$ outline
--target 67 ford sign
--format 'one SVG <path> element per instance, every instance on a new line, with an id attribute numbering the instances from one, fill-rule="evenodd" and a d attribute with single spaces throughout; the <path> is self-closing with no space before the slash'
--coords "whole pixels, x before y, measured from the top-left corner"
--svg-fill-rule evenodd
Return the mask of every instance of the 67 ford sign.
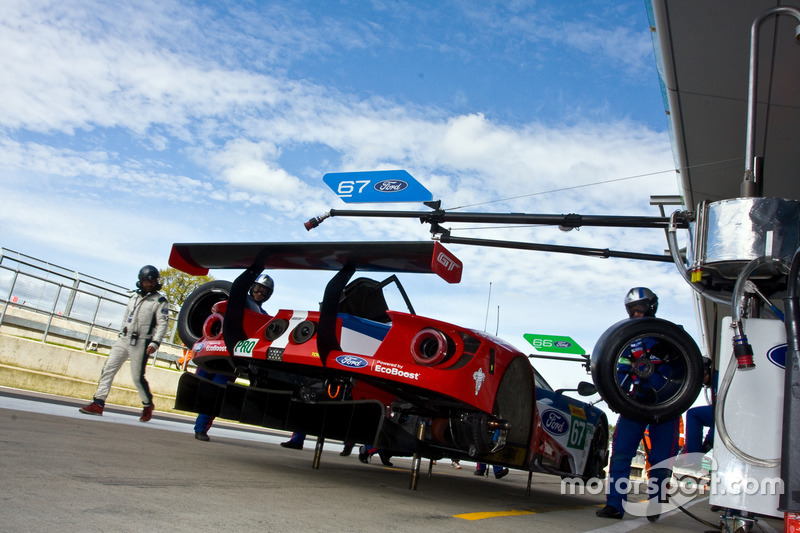
<path id="1" fill-rule="evenodd" d="M 323 180 L 345 203 L 390 202 L 423 202 L 432 200 L 432 193 L 416 180 L 405 170 L 387 170 L 383 171 L 328 173 L 323 176 Z"/>

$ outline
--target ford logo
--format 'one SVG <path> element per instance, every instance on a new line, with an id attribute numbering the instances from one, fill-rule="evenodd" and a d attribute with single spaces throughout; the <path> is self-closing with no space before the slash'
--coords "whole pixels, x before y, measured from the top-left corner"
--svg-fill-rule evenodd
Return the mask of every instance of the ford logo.
<path id="1" fill-rule="evenodd" d="M 360 357 L 355 356 L 351 355 L 342 355 L 335 358 L 336 362 L 342 366 L 350 368 L 362 368 L 368 365 L 368 361 Z"/>
<path id="2" fill-rule="evenodd" d="M 551 409 L 547 409 L 542 413 L 541 417 L 545 430 L 550 434 L 558 436 L 566 434 L 569 429 L 569 420 L 561 412 Z"/>
<path id="3" fill-rule="evenodd" d="M 781 344 L 772 348 L 767 352 L 767 356 L 768 360 L 780 368 L 785 369 L 785 365 L 787 352 L 788 349 L 787 344 Z"/>
<path id="4" fill-rule="evenodd" d="M 569 342 L 565 341 L 556 341 L 554 344 L 555 347 L 560 348 L 568 348 L 572 346 L 573 345 Z"/>
<path id="5" fill-rule="evenodd" d="M 408 187 L 408 183 L 404 181 L 395 179 L 385 180 L 379 182 L 374 185 L 374 189 L 379 192 L 385 192 L 389 193 L 401 191 Z"/>

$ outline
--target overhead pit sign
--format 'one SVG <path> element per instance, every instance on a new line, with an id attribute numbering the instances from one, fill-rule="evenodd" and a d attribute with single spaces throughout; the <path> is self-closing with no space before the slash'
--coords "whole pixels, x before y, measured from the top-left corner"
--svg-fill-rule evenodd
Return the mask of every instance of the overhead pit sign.
<path id="1" fill-rule="evenodd" d="M 557 353 L 579 355 L 585 355 L 584 349 L 570 337 L 564 336 L 543 335 L 526 333 L 522 336 L 538 351 L 543 352 Z"/>
<path id="2" fill-rule="evenodd" d="M 345 203 L 392 202 L 423 202 L 432 200 L 432 193 L 416 180 L 405 170 L 386 170 L 378 171 L 328 173 L 323 176 L 323 180 Z"/>

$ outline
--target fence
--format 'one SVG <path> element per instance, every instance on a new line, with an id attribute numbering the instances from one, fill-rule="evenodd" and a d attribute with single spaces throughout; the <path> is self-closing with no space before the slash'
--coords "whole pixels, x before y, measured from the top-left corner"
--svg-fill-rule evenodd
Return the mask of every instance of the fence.
<path id="1" fill-rule="evenodd" d="M 0 327 L 24 336 L 35 335 L 43 342 L 52 342 L 89 351 L 108 352 L 121 327 L 125 308 L 131 294 L 126 288 L 7 249 L 0 247 L 0 302 L 3 306 L 0 315 Z M 179 356 L 183 348 L 166 341 L 175 338 L 177 311 L 171 303 L 168 332 L 165 341 L 154 355 L 153 365 L 160 359 L 173 363 Z"/>

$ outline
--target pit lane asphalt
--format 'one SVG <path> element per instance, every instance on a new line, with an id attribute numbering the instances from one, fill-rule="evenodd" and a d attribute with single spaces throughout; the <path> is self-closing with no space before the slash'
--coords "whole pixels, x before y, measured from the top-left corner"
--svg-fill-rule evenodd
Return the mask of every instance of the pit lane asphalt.
<path id="1" fill-rule="evenodd" d="M 431 533 L 539 530 L 550 532 L 703 531 L 709 528 L 676 510 L 652 524 L 645 519 L 631 517 L 621 521 L 597 518 L 594 511 L 603 505 L 603 495 L 562 495 L 559 477 L 535 474 L 531 496 L 526 496 L 527 473 L 512 470 L 503 480 L 473 476 L 474 464 L 463 462 L 463 470 L 452 470 L 448 459 L 434 466 L 432 478 L 427 475 L 428 461 L 424 462 L 417 490 L 409 490 L 411 459 L 394 458 L 394 467 L 383 467 L 378 460 L 368 465 L 360 464 L 356 454 L 340 458 L 341 443 L 326 443 L 319 470 L 312 469 L 314 439 L 308 439 L 304 451 L 287 450 L 278 446 L 289 434 L 217 421 L 209 433 L 213 441 L 204 443 L 193 438 L 193 417 L 156 412 L 150 423 L 138 422 L 139 411 L 110 405 L 102 417 L 79 414 L 77 408 L 86 402 L 0 387 L 0 532 L 174 531 L 387 532 L 425 531 Z M 706 498 L 691 502 L 691 512 L 715 524 L 719 515 L 710 512 Z M 763 531 L 782 530 L 781 520 L 759 520 Z"/>

